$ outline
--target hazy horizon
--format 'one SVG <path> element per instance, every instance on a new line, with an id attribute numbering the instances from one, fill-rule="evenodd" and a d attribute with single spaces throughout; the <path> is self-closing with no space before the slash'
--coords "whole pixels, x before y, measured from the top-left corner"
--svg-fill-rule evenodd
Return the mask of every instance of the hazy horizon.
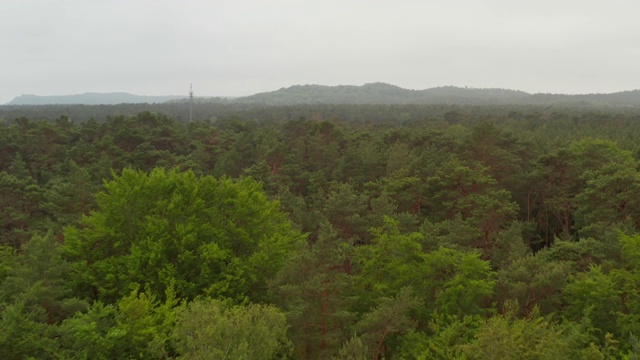
<path id="1" fill-rule="evenodd" d="M 98 92 L 87 91 L 80 93 L 58 94 L 39 94 L 27 93 L 17 95 L 7 102 L 3 103 L 3 105 L 19 97 L 24 96 L 51 97 L 58 97 L 73 96 L 91 94 L 97 94 L 101 95 L 112 94 L 125 94 L 135 96 L 162 97 L 178 97 L 182 96 L 188 98 L 190 94 L 158 94 L 151 95 L 147 94 L 133 93 L 125 91 L 120 91 Z M 499 89 L 517 91 L 522 91 L 532 95 L 539 94 L 564 95 L 579 95 L 602 94 L 608 94 L 629 91 L 635 91 L 640 89 L 628 89 L 603 93 L 562 93 L 540 92 L 529 92 L 519 89 L 514 89 L 482 87 L 471 87 L 452 85 L 444 85 L 421 89 L 410 89 L 399 87 L 408 90 L 425 90 L 437 88 L 448 87 L 465 88 L 483 90 Z M 245 95 L 219 95 L 197 94 L 194 93 L 194 97 L 203 98 L 213 97 L 230 98 L 237 98 L 254 95 L 267 92 L 271 92 L 279 90 L 283 88 L 289 88 L 297 86 L 324 86 L 328 87 L 339 86 L 354 86 L 358 87 L 374 83 L 382 83 L 380 82 L 371 82 L 359 85 L 347 84 L 332 85 L 314 84 L 294 84 L 277 89 L 268 90 L 263 92 L 254 93 Z M 396 86 L 395 84 L 386 83 L 386 84 Z"/>
<path id="2" fill-rule="evenodd" d="M 278 0 L 191 1 L 179 2 L 156 0 L 88 2 L 76 0 L 5 0 L 0 5 L 0 40 L 7 50 L 0 59 L 0 105 L 24 94 L 47 96 L 118 92 L 154 96 L 187 94 L 192 82 L 196 96 L 246 96 L 296 85 L 316 84 L 330 86 L 384 82 L 404 88 L 419 90 L 443 86 L 510 89 L 534 93 L 574 94 L 610 93 L 640 89 L 640 26 L 635 19 L 640 3 L 630 0 L 607 3 L 592 0 L 538 1 L 491 0 L 482 2 L 463 0 L 439 3 L 408 0 L 390 2 L 379 0 L 324 1 Z"/>

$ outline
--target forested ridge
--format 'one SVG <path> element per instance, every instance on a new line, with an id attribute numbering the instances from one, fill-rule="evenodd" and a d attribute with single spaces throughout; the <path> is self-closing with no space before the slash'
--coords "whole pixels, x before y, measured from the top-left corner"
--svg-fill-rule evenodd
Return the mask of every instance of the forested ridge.
<path id="1" fill-rule="evenodd" d="M 492 106 L 503 105 L 522 106 L 526 105 L 545 106 L 600 107 L 640 107 L 640 90 L 625 91 L 610 93 L 574 94 L 528 93 L 523 91 L 497 88 L 481 88 L 450 86 L 443 86 L 419 90 L 401 88 L 394 85 L 379 82 L 365 84 L 360 86 L 348 85 L 327 86 L 323 85 L 296 85 L 272 91 L 237 97 L 207 97 L 197 96 L 193 100 L 204 108 L 214 105 L 241 105 L 245 106 L 249 104 L 275 106 L 314 105 L 322 104 L 327 105 L 461 105 L 466 106 L 473 105 Z M 17 111 L 47 105 L 65 109 L 65 105 L 76 105 L 73 109 L 82 114 L 77 105 L 91 105 L 104 104 L 119 105 L 115 109 L 132 107 L 141 103 L 163 103 L 163 109 L 174 108 L 180 103 L 185 104 L 191 102 L 188 96 L 143 96 L 124 93 L 85 93 L 83 94 L 50 96 L 22 95 L 15 98 L 7 104 L 6 109 Z M 0 118 L 3 114 L 3 107 L 0 105 Z"/>
<path id="2" fill-rule="evenodd" d="M 77 120 L 62 112 L 12 118 L 5 114 L 0 133 L 0 354 L 3 359 L 394 359 L 639 359 L 640 351 L 640 110 L 633 108 L 575 108 L 568 106 L 331 105 L 269 106 L 226 104 L 211 112 L 194 112 L 194 122 L 187 123 L 177 110 L 106 115 L 102 118 Z M 106 107 L 83 107 L 88 113 Z M 184 111 L 184 104 L 166 105 Z"/>
<path id="3" fill-rule="evenodd" d="M 244 103 L 259 103 L 271 105 L 322 104 L 416 104 L 429 105 L 444 104 L 455 105 L 547 105 L 596 106 L 640 106 L 640 90 L 625 91 L 605 94 L 600 93 L 592 94 L 572 94 L 528 93 L 523 91 L 497 88 L 481 88 L 449 86 L 443 86 L 420 90 L 406 89 L 394 85 L 383 83 L 369 83 L 361 86 L 343 85 L 334 86 L 314 85 L 297 85 L 273 91 L 260 93 L 233 100 Z M 184 99 L 175 101 L 188 101 Z"/>

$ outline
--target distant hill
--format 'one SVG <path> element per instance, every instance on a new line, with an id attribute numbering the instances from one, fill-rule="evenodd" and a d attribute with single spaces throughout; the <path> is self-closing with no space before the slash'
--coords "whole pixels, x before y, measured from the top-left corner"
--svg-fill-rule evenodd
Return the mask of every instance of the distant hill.
<path id="1" fill-rule="evenodd" d="M 618 107 L 621 106 L 626 107 L 631 106 L 635 107 L 640 106 L 640 90 L 633 90 L 604 94 L 585 94 L 575 95 L 553 94 L 532 94 L 528 100 L 528 103 L 533 104 L 556 104 L 579 105 L 612 106 Z"/>
<path id="2" fill-rule="evenodd" d="M 589 106 L 606 107 L 640 107 L 640 90 L 625 91 L 607 94 L 588 94 L 578 95 L 531 93 L 515 90 L 492 88 L 487 89 L 447 86 L 418 90 L 405 89 L 397 86 L 384 83 L 371 83 L 360 86 L 348 85 L 331 86 L 317 85 L 298 85 L 244 97 L 194 97 L 194 104 L 238 104 L 277 105 L 360 104 L 368 104 L 401 105 L 405 104 L 434 105 L 440 104 L 453 105 L 554 105 L 577 107 Z M 99 105 L 156 103 L 189 103 L 187 96 L 144 96 L 125 93 L 86 93 L 77 95 L 49 96 L 21 95 L 5 105 L 62 105 L 66 104 Z"/>
<path id="3" fill-rule="evenodd" d="M 152 96 L 136 95 L 120 92 L 115 93 L 87 93 L 71 95 L 48 96 L 28 95 L 22 95 L 17 97 L 5 105 L 38 105 L 61 104 L 105 105 L 132 103 L 162 103 L 171 100 L 184 98 L 184 96 Z"/>
<path id="4" fill-rule="evenodd" d="M 238 102 L 272 105 L 325 104 L 420 104 L 424 105 L 439 104 L 478 105 L 558 105 L 581 106 L 589 105 L 600 106 L 640 106 L 640 90 L 627 91 L 608 94 L 567 95 L 563 94 L 532 94 L 522 91 L 503 89 L 485 89 L 448 86 L 432 88 L 423 90 L 411 90 L 384 83 L 372 83 L 359 86 L 344 85 L 336 86 L 310 85 L 298 85 L 235 99 Z"/>
<path id="5" fill-rule="evenodd" d="M 404 89 L 393 85 L 382 83 L 371 83 L 360 86 L 343 85 L 337 86 L 307 85 L 298 85 L 271 92 L 261 93 L 237 99 L 241 102 L 254 102 L 275 105 L 316 104 L 426 104 L 449 103 L 481 104 L 498 103 L 510 103 L 515 100 L 524 98 L 531 95 L 521 91 L 498 89 L 473 89 L 448 86 L 422 90 L 416 90 Z"/>

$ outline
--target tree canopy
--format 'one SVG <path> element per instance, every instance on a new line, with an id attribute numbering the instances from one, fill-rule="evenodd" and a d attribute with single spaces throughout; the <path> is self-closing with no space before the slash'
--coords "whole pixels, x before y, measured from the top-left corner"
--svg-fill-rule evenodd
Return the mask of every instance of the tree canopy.
<path id="1" fill-rule="evenodd" d="M 24 109 L 47 114 L 7 120 L 0 128 L 0 357 L 8 359 L 176 359 L 180 358 L 313 359 L 634 359 L 640 357 L 640 175 L 640 112 L 635 107 L 603 108 L 562 106 L 336 105 L 263 106 L 227 103 L 194 111 L 195 122 L 187 123 L 171 112 L 156 113 L 134 106 L 121 113 L 109 107 L 85 107 L 82 112 L 107 112 L 110 117 L 78 120 L 52 108 Z"/>
<path id="2" fill-rule="evenodd" d="M 79 226 L 66 228 L 64 250 L 78 276 L 77 288 L 91 291 L 91 295 L 96 299 L 111 302 L 128 293 L 133 286 L 139 286 L 147 292 L 161 296 L 171 287 L 179 297 L 192 299 L 199 295 L 228 298 L 242 302 L 245 298 L 257 300 L 264 297 L 269 276 L 273 276 L 301 236 L 293 229 L 285 214 L 279 211 L 278 202 L 270 201 L 262 191 L 259 184 L 250 178 L 234 181 L 228 178 L 219 179 L 209 176 L 197 177 L 193 172 L 176 170 L 168 171 L 158 168 L 149 173 L 127 169 L 104 185 L 105 190 L 97 195 L 97 209 L 82 219 Z"/>

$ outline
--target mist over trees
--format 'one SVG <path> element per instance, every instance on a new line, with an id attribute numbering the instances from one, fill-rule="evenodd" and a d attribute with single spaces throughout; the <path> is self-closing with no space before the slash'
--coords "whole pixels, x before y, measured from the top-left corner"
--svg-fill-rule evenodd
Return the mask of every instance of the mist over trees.
<path id="1" fill-rule="evenodd" d="M 0 353 L 5 359 L 129 358 L 154 359 L 633 359 L 640 356 L 639 332 L 640 252 L 640 110 L 634 107 L 549 105 L 361 104 L 308 104 L 271 106 L 218 99 L 218 103 L 195 103 L 193 122 L 187 123 L 188 103 L 82 106 L 0 107 L 4 123 L 0 128 Z"/>
<path id="2" fill-rule="evenodd" d="M 150 96 L 136 95 L 125 93 L 86 93 L 82 94 L 72 95 L 43 96 L 27 94 L 19 96 L 10 101 L 7 105 L 40 105 L 63 104 L 103 105 L 129 103 L 161 103 L 172 100 L 182 98 L 185 96 Z"/>

